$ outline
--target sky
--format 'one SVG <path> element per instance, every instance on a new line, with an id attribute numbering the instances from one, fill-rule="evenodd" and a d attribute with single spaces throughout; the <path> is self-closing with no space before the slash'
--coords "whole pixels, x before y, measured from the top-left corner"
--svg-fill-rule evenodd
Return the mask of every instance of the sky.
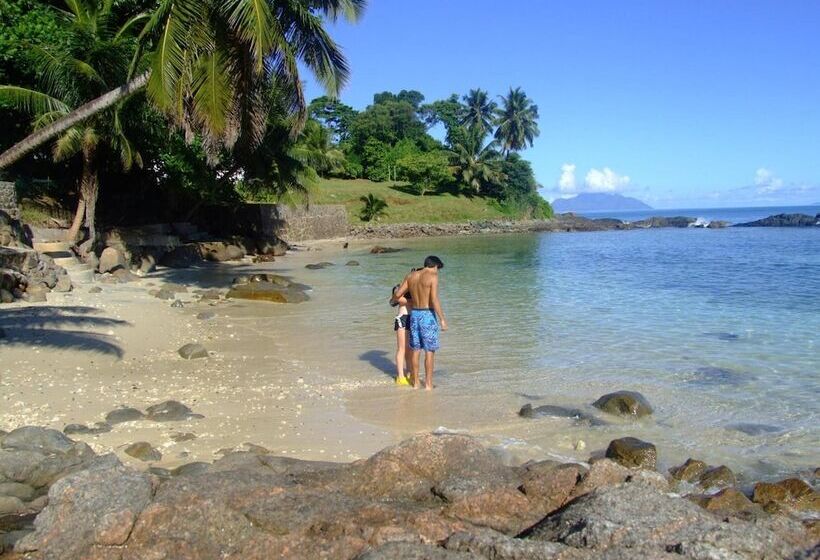
<path id="1" fill-rule="evenodd" d="M 428 102 L 479 87 L 496 97 L 519 85 L 538 106 L 540 135 L 524 155 L 532 164 L 547 199 L 584 192 L 616 192 L 641 199 L 658 208 L 681 208 L 809 204 L 820 202 L 820 0 L 632 0 L 628 1 L 454 0 L 371 0 L 363 18 L 357 24 L 339 23 L 330 26 L 332 36 L 341 44 L 352 66 L 352 76 L 340 99 L 358 110 L 368 106 L 375 92 L 417 89 Z M 308 80 L 310 98 L 323 94 L 320 88 Z"/>

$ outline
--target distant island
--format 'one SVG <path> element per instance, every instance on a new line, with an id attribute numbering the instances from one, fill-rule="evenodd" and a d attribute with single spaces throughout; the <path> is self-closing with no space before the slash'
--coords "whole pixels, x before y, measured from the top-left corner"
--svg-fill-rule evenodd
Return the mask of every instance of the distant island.
<path id="1" fill-rule="evenodd" d="M 581 193 L 571 198 L 565 199 L 556 199 L 552 204 L 555 212 L 583 212 L 616 211 L 650 210 L 653 208 L 638 199 L 617 194 L 605 193 Z"/>

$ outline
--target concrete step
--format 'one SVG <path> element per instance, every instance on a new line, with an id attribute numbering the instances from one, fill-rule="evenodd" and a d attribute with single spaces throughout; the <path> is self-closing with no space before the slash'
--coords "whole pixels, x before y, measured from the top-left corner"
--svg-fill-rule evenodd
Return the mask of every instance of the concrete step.
<path id="1" fill-rule="evenodd" d="M 43 241 L 41 242 L 34 242 L 33 245 L 34 250 L 38 252 L 47 254 L 52 253 L 70 253 L 71 249 L 70 244 L 64 241 Z"/>

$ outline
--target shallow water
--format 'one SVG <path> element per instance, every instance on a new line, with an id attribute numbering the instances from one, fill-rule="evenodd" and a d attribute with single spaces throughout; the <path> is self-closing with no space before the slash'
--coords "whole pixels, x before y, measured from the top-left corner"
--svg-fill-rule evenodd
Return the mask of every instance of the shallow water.
<path id="1" fill-rule="evenodd" d="M 603 450 L 612 438 L 633 435 L 656 443 L 663 467 L 692 456 L 737 468 L 751 478 L 767 478 L 817 466 L 820 441 L 818 426 L 820 380 L 820 231 L 801 229 L 730 229 L 722 230 L 655 230 L 424 239 L 390 243 L 407 249 L 396 254 L 368 255 L 362 247 L 341 254 L 316 252 L 315 261 L 333 260 L 339 266 L 319 271 L 295 271 L 314 287 L 313 301 L 289 311 L 288 322 L 294 333 L 310 331 L 316 346 L 303 348 L 308 364 L 332 369 L 363 387 L 350 393 L 347 410 L 362 420 L 393 431 L 398 437 L 417 430 L 441 428 L 474 432 L 509 452 L 511 461 L 559 455 L 584 459 Z M 446 264 L 441 277 L 441 294 L 451 329 L 443 337 L 433 395 L 392 386 L 392 309 L 386 304 L 390 288 L 413 266 L 419 265 L 426 254 L 438 254 Z M 651 419 L 626 423 L 607 417 L 589 406 L 601 394 L 620 389 L 641 390 L 656 409 Z M 596 427 L 567 418 L 521 419 L 516 412 L 525 403 L 580 408 L 609 422 L 608 426 Z M 341 266 L 352 257 L 363 266 Z"/>

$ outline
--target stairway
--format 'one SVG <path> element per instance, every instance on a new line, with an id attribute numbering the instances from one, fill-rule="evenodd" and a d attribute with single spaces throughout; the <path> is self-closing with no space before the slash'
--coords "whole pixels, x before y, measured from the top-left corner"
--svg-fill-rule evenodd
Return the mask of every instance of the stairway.
<path id="1" fill-rule="evenodd" d="M 83 263 L 75 256 L 67 242 L 61 241 L 44 241 L 32 243 L 34 250 L 41 254 L 47 255 L 53 259 L 56 264 L 66 269 L 73 285 L 84 284 L 94 282 L 94 268 L 90 265 Z"/>

